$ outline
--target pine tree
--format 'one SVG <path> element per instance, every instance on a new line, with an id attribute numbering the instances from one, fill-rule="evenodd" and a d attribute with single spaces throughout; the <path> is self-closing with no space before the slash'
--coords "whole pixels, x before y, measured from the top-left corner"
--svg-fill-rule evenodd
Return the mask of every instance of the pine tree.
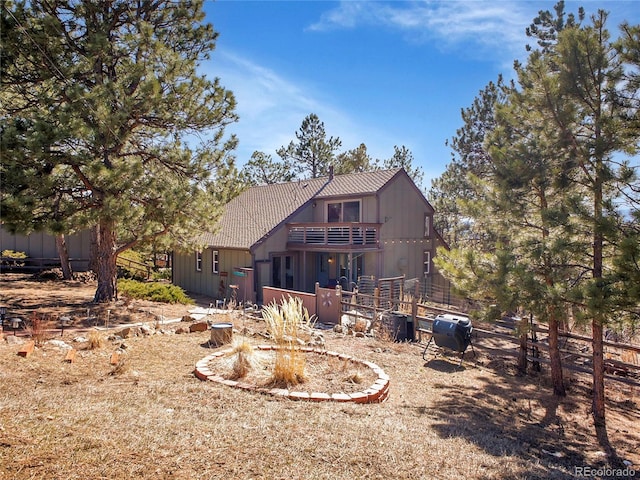
<path id="1" fill-rule="evenodd" d="M 605 425 L 605 404 L 603 334 L 605 326 L 615 323 L 617 318 L 638 316 L 638 233 L 637 226 L 639 194 L 637 175 L 626 156 L 637 154 L 640 135 L 638 124 L 638 68 L 640 57 L 640 28 L 623 25 L 623 39 L 613 43 L 605 26 L 607 14 L 599 10 L 588 25 L 578 24 L 573 16 L 564 24 L 547 12 L 540 23 L 544 32 L 540 49 L 533 52 L 525 65 L 517 65 L 519 89 L 510 92 L 494 111 L 496 122 L 488 138 L 489 168 L 480 176 L 468 176 L 473 195 L 458 204 L 470 221 L 470 232 L 482 240 L 483 250 L 464 248 L 438 253 L 437 266 L 466 292 L 476 290 L 476 298 L 505 307 L 515 305 L 526 308 L 549 323 L 551 336 L 570 305 L 577 318 L 591 323 L 593 358 L 593 415 L 596 426 Z M 553 374 L 555 387 L 559 387 L 561 378 Z M 564 15 L 562 1 L 555 10 Z"/>
<path id="2" fill-rule="evenodd" d="M 243 183 L 250 185 L 265 185 L 292 181 L 295 177 L 293 166 L 286 160 L 278 162 L 273 160 L 271 156 L 259 151 L 255 151 L 248 162 L 244 166 L 241 173 Z"/>
<path id="3" fill-rule="evenodd" d="M 334 169 L 336 174 L 343 174 L 359 172 L 367 172 L 372 171 L 378 168 L 377 162 L 372 159 L 368 153 L 366 145 L 362 142 L 357 148 L 341 153 L 337 156 Z"/>
<path id="4" fill-rule="evenodd" d="M 591 319 L 593 359 L 593 414 L 596 425 L 605 425 L 604 353 L 603 338 L 605 325 L 613 319 L 621 308 L 620 297 L 616 292 L 617 273 L 611 268 L 622 230 L 622 218 L 618 201 L 622 193 L 637 181 L 628 162 L 620 157 L 637 145 L 640 132 L 631 125 L 638 106 L 630 103 L 626 93 L 622 89 L 625 72 L 628 65 L 610 40 L 610 35 L 606 27 L 607 13 L 601 10 L 591 18 L 591 25 L 563 30 L 558 37 L 558 43 L 554 50 L 554 59 L 560 67 L 559 76 L 563 92 L 571 104 L 565 108 L 549 108 L 547 117 L 565 139 L 565 149 L 575 164 L 574 188 L 582 193 L 583 201 L 574 205 L 572 213 L 579 219 L 584 228 L 582 234 L 588 240 L 583 263 L 589 266 L 590 279 L 578 286 L 575 299 L 581 307 L 585 317 Z"/>
<path id="5" fill-rule="evenodd" d="M 418 187 L 418 188 L 422 190 L 422 184 L 424 176 L 424 173 L 421 167 L 413 165 L 414 158 L 412 152 L 406 147 L 403 145 L 400 147 L 394 145 L 394 152 L 393 156 L 383 161 L 383 168 L 388 169 L 403 168 Z"/>
<path id="6" fill-rule="evenodd" d="M 473 178 L 482 179 L 491 171 L 491 158 L 485 145 L 486 137 L 495 129 L 495 104 L 504 99 L 507 88 L 500 77 L 496 83 L 491 82 L 481 90 L 471 106 L 461 111 L 463 126 L 457 130 L 456 135 L 448 143 L 452 149 L 452 159 L 441 176 L 433 180 L 428 195 L 430 201 L 438 213 L 434 220 L 436 228 L 450 245 L 459 245 L 477 242 L 477 236 L 472 234 L 470 221 L 461 211 L 460 203 L 473 201 L 477 193 L 472 184 Z"/>
<path id="7" fill-rule="evenodd" d="M 534 314 L 536 319 L 548 324 L 550 366 L 554 395 L 566 396 L 559 345 L 559 328 L 568 323 L 569 299 L 569 286 L 577 282 L 583 272 L 576 266 L 582 246 L 581 242 L 575 242 L 571 233 L 574 227 L 567 206 L 579 200 L 567 179 L 572 165 L 563 149 L 564 140 L 555 127 L 540 114 L 550 103 L 556 105 L 563 101 L 557 74 L 539 53 L 535 52 L 524 67 L 518 67 L 519 90 L 510 90 L 507 101 L 496 108 L 496 127 L 488 138 L 493 169 L 491 194 L 485 197 L 501 221 L 500 226 L 508 240 L 504 245 L 513 258 L 513 268 L 506 274 L 513 278 L 510 283 L 518 290 L 518 304 L 525 312 Z"/>
<path id="8" fill-rule="evenodd" d="M 335 152 L 341 145 L 341 140 L 337 137 L 330 137 L 327 139 L 324 123 L 320 121 L 317 115 L 312 113 L 303 119 L 300 129 L 296 134 L 297 142 L 292 141 L 287 147 L 282 147 L 275 152 L 286 162 L 291 162 L 298 173 L 304 176 L 308 174 L 310 178 L 315 178 L 327 175 L 329 171 L 329 167 L 333 165 L 335 161 Z"/>
<path id="9" fill-rule="evenodd" d="M 133 3 L 123 0 L 100 2 L 55 0 L 3 3 L 0 30 L 3 60 L 0 73 L 3 100 L 0 113 L 3 187 L 0 207 L 3 222 L 18 231 L 41 229 L 64 233 L 96 227 L 98 285 L 94 300 L 101 303 L 116 297 L 116 261 L 118 253 L 146 241 L 193 242 L 194 233 L 215 221 L 218 210 L 212 191 L 216 191 L 216 171 L 234 163 L 228 153 L 235 147 L 235 138 L 224 138 L 224 126 L 236 120 L 234 96 L 216 79 L 212 81 L 197 74 L 197 67 L 213 51 L 217 35 L 210 24 L 203 24 L 202 1 L 167 1 Z"/>

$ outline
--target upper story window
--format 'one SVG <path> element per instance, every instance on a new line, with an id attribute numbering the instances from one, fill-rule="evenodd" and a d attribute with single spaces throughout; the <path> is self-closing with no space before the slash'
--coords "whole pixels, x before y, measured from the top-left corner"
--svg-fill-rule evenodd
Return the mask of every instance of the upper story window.
<path id="1" fill-rule="evenodd" d="M 360 201 L 346 201 L 344 202 L 336 202 L 328 203 L 327 210 L 327 222 L 333 223 L 334 222 L 360 222 Z"/>
<path id="2" fill-rule="evenodd" d="M 423 262 L 424 267 L 423 268 L 423 273 L 426 277 L 430 272 L 431 256 L 431 252 L 429 251 L 424 251 Z"/>
<path id="3" fill-rule="evenodd" d="M 212 253 L 212 273 L 214 274 L 218 274 L 219 272 L 219 251 L 217 250 L 213 250 Z"/>
<path id="4" fill-rule="evenodd" d="M 195 263 L 196 271 L 200 272 L 201 270 L 202 272 L 202 252 L 198 251 L 195 255 Z"/>
<path id="5" fill-rule="evenodd" d="M 424 237 L 429 239 L 430 235 L 431 217 L 427 214 L 425 214 L 424 219 Z"/>

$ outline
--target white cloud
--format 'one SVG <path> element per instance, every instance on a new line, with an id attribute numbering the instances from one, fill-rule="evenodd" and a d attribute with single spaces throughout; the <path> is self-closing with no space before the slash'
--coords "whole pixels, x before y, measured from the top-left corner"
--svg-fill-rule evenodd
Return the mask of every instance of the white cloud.
<path id="1" fill-rule="evenodd" d="M 309 80 L 288 78 L 258 63 L 236 54 L 223 50 L 216 50 L 216 63 L 211 65 L 212 72 L 207 72 L 207 64 L 203 65 L 205 74 L 212 75 L 215 67 L 215 76 L 219 77 L 223 86 L 234 93 L 237 103 L 236 112 L 239 116 L 239 121 L 227 127 L 226 132 L 236 134 L 240 142 L 236 152 L 239 165 L 244 164 L 256 149 L 277 158 L 276 149 L 287 145 L 293 140 L 304 118 L 311 113 L 316 113 L 325 126 L 327 136 L 340 137 L 342 144 L 341 152 L 355 147 L 364 142 L 372 156 L 391 156 L 393 143 L 384 132 L 371 131 L 372 127 L 362 124 L 338 106 L 338 100 L 331 98 Z"/>
<path id="2" fill-rule="evenodd" d="M 514 1 L 487 2 L 471 1 L 462 1 L 365 2 L 361 1 L 342 1 L 337 7 L 322 14 L 319 21 L 309 26 L 307 30 L 321 32 L 336 29 L 354 28 L 361 25 L 382 26 L 398 30 L 410 42 L 424 42 L 437 40 L 442 49 L 464 49 L 479 55 L 490 51 L 495 55 L 496 49 L 500 49 L 511 60 L 515 54 L 520 54 L 527 42 L 525 30 L 539 9 L 531 9 L 532 4 Z"/>

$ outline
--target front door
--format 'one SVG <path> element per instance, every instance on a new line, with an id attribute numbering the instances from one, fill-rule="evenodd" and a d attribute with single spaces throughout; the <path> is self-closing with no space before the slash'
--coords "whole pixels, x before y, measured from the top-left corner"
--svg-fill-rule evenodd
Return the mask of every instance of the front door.
<path id="1" fill-rule="evenodd" d="M 325 253 L 318 253 L 316 256 L 317 261 L 316 270 L 318 272 L 317 277 L 317 281 L 321 287 L 326 288 L 329 283 L 329 254 Z"/>

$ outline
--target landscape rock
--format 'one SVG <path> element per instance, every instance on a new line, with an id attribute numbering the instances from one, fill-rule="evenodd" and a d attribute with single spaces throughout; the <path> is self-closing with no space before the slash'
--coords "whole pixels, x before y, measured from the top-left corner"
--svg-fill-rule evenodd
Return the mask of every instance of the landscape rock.
<path id="1" fill-rule="evenodd" d="M 195 320 L 195 318 L 190 315 L 184 315 L 181 319 L 182 322 L 194 322 Z"/>
<path id="2" fill-rule="evenodd" d="M 353 330 L 358 333 L 363 333 L 368 331 L 370 327 L 371 323 L 368 319 L 358 318 L 357 317 L 354 323 Z"/>
<path id="3" fill-rule="evenodd" d="M 125 327 L 116 334 L 122 338 L 129 338 L 141 335 L 141 331 L 139 327 Z"/>
<path id="4" fill-rule="evenodd" d="M 357 332 L 367 332 L 371 329 L 372 323 L 370 319 L 365 318 L 358 316 L 358 312 L 355 310 L 350 310 L 345 313 L 341 316 L 340 323 L 343 327 L 343 333 L 346 333 L 344 329 L 351 330 Z"/>
<path id="5" fill-rule="evenodd" d="M 88 342 L 88 339 L 86 337 L 82 336 L 74 337 L 72 341 L 76 343 L 83 343 Z"/>
<path id="6" fill-rule="evenodd" d="M 54 339 L 46 342 L 47 345 L 49 345 L 64 349 L 71 349 L 72 347 L 62 340 Z"/>
<path id="7" fill-rule="evenodd" d="M 25 340 L 21 337 L 16 336 L 12 335 L 10 335 L 5 337 L 5 339 L 8 345 L 21 345 L 25 343 Z"/>
<path id="8" fill-rule="evenodd" d="M 317 347 L 323 347 L 325 344 L 325 339 L 323 333 L 314 331 L 315 332 L 311 332 L 309 341 L 307 343 L 308 346 Z"/>
<path id="9" fill-rule="evenodd" d="M 140 326 L 140 330 L 143 335 L 153 335 L 155 332 L 155 328 L 150 325 L 146 323 Z"/>
<path id="10" fill-rule="evenodd" d="M 201 321 L 190 325 L 189 330 L 191 332 L 200 332 L 207 331 L 209 328 L 209 323 L 205 321 Z"/>

